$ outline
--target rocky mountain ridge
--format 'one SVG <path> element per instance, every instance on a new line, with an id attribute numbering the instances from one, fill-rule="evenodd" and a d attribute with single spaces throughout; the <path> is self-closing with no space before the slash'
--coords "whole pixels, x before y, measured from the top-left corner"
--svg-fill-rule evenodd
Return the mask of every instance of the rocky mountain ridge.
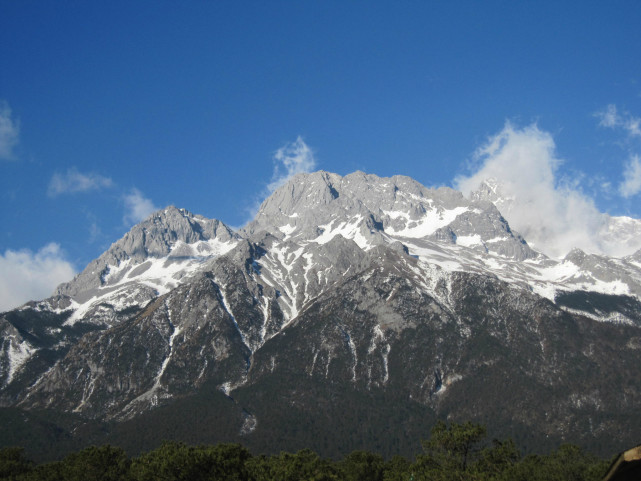
<path id="1" fill-rule="evenodd" d="M 588 219 L 579 206 L 573 214 L 582 217 L 589 225 L 583 233 L 577 235 L 588 234 L 590 241 L 585 244 L 597 251 L 592 253 L 615 254 L 615 258 L 633 255 L 641 249 L 641 221 L 627 216 L 612 216 L 608 214 L 592 212 Z M 482 182 L 478 189 L 470 194 L 470 199 L 478 201 L 488 201 L 494 204 L 508 220 L 513 219 L 517 221 L 526 214 L 523 209 L 530 199 L 518 199 L 514 192 L 515 188 L 500 183 L 497 179 L 489 178 Z M 531 242 L 544 237 L 555 237 L 555 231 L 546 231 L 546 226 L 533 224 L 525 228 L 524 235 Z M 530 215 L 541 215 L 536 212 L 530 212 Z M 585 239 L 574 238 L 580 242 Z M 547 215 L 554 215 L 550 211 Z M 567 203 L 572 204 L 571 200 Z"/>
<path id="2" fill-rule="evenodd" d="M 328 414 L 333 407 L 315 409 L 310 393 L 334 386 L 349 404 L 353 396 L 380 396 L 383 411 L 393 404 L 426 411 L 426 417 L 483 418 L 534 431 L 540 439 L 600 439 L 612 435 L 616 416 L 636 410 L 641 387 L 634 376 L 641 348 L 641 253 L 619 259 L 573 251 L 559 262 L 535 251 L 510 227 L 493 203 L 446 188 L 428 189 L 408 177 L 381 178 L 359 172 L 343 177 L 325 171 L 294 176 L 262 204 L 255 219 L 237 234 L 223 224 L 169 206 L 138 225 L 52 297 L 3 314 L 0 321 L 3 338 L 0 354 L 0 403 L 29 411 L 45 409 L 123 425 L 203 392 L 208 385 L 243 409 L 235 434 L 258 439 L 279 428 L 268 421 L 281 408 L 302 409 L 311 419 Z M 282 388 L 267 398 L 274 385 Z"/>

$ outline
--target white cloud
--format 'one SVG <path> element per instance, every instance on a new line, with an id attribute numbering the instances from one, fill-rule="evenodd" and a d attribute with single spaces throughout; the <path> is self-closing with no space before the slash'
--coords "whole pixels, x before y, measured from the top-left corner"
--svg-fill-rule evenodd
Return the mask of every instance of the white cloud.
<path id="1" fill-rule="evenodd" d="M 492 177 L 500 182 L 502 195 L 510 199 L 501 206 L 501 212 L 513 228 L 522 234 L 528 242 L 536 248 L 553 257 L 561 257 L 575 247 L 591 252 L 606 252 L 612 247 L 604 245 L 599 233 L 605 226 L 606 218 L 595 206 L 593 200 L 581 192 L 577 184 L 558 178 L 558 167 L 563 163 L 556 153 L 555 142 L 551 135 L 534 125 L 519 130 L 507 122 L 502 131 L 490 138 L 476 153 L 477 170 L 468 177 L 461 176 L 455 179 L 456 187 L 467 194 L 477 189 L 482 181 Z"/>
<path id="2" fill-rule="evenodd" d="M 624 129 L 630 137 L 641 137 L 641 118 L 632 116 L 631 114 L 627 112 L 619 113 L 615 104 L 609 104 L 604 110 L 596 113 L 595 116 L 600 119 L 599 126 L 615 129 L 620 128 Z"/>
<path id="3" fill-rule="evenodd" d="M 274 166 L 271 180 L 262 192 L 256 196 L 252 205 L 245 208 L 248 215 L 245 225 L 253 220 L 263 201 L 273 193 L 277 189 L 284 184 L 293 176 L 299 173 L 307 172 L 311 172 L 316 169 L 317 163 L 313 151 L 304 141 L 300 135 L 294 142 L 288 143 L 283 146 L 276 151 L 273 156 L 273 162 Z"/>
<path id="4" fill-rule="evenodd" d="M 17 307 L 30 300 L 39 300 L 50 296 L 59 284 L 71 280 L 76 272 L 71 263 L 67 261 L 58 244 L 50 243 L 35 253 L 27 249 L 17 251 L 11 250 L 6 250 L 4 255 L 0 254 L 0 311 L 5 311 Z"/>
<path id="5" fill-rule="evenodd" d="M 137 188 L 132 188 L 129 194 L 124 195 L 123 198 L 126 210 L 123 220 L 126 224 L 130 225 L 135 224 L 145 219 L 151 214 L 159 209 L 159 208 L 155 206 L 151 200 L 143 196 L 143 195 Z"/>
<path id="6" fill-rule="evenodd" d="M 95 220 L 91 222 L 89 229 L 89 242 L 92 243 L 96 241 L 102 234 L 102 232 L 99 226 Z"/>
<path id="7" fill-rule="evenodd" d="M 620 117 L 618 115 L 616 106 L 610 103 L 604 110 L 596 113 L 595 116 L 599 117 L 600 119 L 599 125 L 603 127 L 613 128 L 619 125 L 621 121 Z"/>
<path id="8" fill-rule="evenodd" d="M 623 175 L 624 175 L 624 179 L 619 187 L 619 191 L 623 197 L 628 198 L 633 196 L 641 192 L 641 157 L 638 155 L 633 155 L 626 164 Z"/>
<path id="9" fill-rule="evenodd" d="M 632 136 L 637 137 L 641 137 L 641 118 L 633 117 L 627 119 L 624 127 L 628 132 Z"/>
<path id="10" fill-rule="evenodd" d="M 14 160 L 15 157 L 12 149 L 18 144 L 20 130 L 19 123 L 12 118 L 12 112 L 7 102 L 0 100 L 0 159 L 9 160 Z"/>
<path id="11" fill-rule="evenodd" d="M 274 169 L 271 182 L 268 184 L 267 188 L 270 194 L 286 182 L 291 177 L 296 174 L 304 172 L 312 172 L 316 167 L 316 161 L 312 150 L 303 140 L 299 135 L 294 142 L 289 143 L 278 149 L 274 155 Z"/>
<path id="12" fill-rule="evenodd" d="M 623 129 L 632 138 L 641 138 L 641 118 L 635 117 L 628 112 L 619 113 L 615 104 L 609 104 L 605 109 L 594 114 L 600 119 L 599 126 L 615 129 Z M 641 192 L 641 156 L 632 154 L 624 166 L 623 176 L 623 180 L 619 186 L 619 194 L 625 198 L 634 196 Z"/>
<path id="13" fill-rule="evenodd" d="M 108 188 L 114 185 L 111 179 L 94 173 L 86 174 L 81 173 L 75 168 L 71 168 L 64 174 L 55 173 L 50 181 L 47 192 L 48 196 L 55 197 L 61 194 L 68 193 L 86 192 L 103 188 Z"/>

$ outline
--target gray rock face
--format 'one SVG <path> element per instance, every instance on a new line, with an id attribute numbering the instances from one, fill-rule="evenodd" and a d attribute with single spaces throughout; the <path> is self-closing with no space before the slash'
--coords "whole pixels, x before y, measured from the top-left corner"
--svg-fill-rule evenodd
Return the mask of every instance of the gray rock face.
<path id="1" fill-rule="evenodd" d="M 631 295 L 641 299 L 641 276 L 638 268 L 639 264 L 636 255 L 620 258 L 611 258 L 606 256 L 586 253 L 579 249 L 573 249 L 563 260 L 563 264 L 567 266 L 573 265 L 576 269 L 572 276 L 565 280 L 566 290 L 577 290 L 591 285 L 596 282 L 612 285 L 620 294 Z"/>
<path id="2" fill-rule="evenodd" d="M 198 215 L 194 215 L 186 210 L 170 206 L 165 209 L 157 212 L 144 221 L 134 227 L 121 239 L 115 243 L 102 255 L 87 266 L 73 281 L 57 287 L 55 295 L 80 296 L 93 289 L 118 283 L 129 271 L 120 271 L 116 276 L 109 276 L 110 270 L 125 261 L 131 261 L 132 266 L 142 264 L 149 259 L 166 257 L 172 254 L 176 258 L 187 256 L 206 256 L 214 249 L 205 242 L 214 239 L 226 244 L 237 239 L 236 235 L 220 221 L 208 219 Z M 197 244 L 190 250 L 189 245 Z"/>
<path id="3" fill-rule="evenodd" d="M 157 405 L 174 395 L 185 395 L 197 389 L 206 379 L 219 378 L 221 383 L 229 377 L 241 377 L 246 370 L 249 353 L 235 322 L 222 299 L 221 289 L 210 276 L 203 276 L 197 280 L 157 299 L 132 319 L 108 330 L 93 333 L 85 337 L 31 389 L 20 405 L 27 407 L 46 406 L 60 410 L 77 412 L 90 417 L 100 416 L 126 418 Z"/>
<path id="4" fill-rule="evenodd" d="M 536 257 L 523 238 L 511 230 L 493 203 L 484 201 L 469 201 L 460 193 L 449 188 L 429 189 L 408 177 L 402 176 L 383 178 L 358 172 L 342 177 L 322 171 L 311 174 L 299 174 L 279 189 L 262 204 L 256 217 L 244 230 L 245 235 L 251 236 L 264 230 L 280 238 L 291 238 L 299 241 L 323 239 L 337 232 L 358 240 L 361 247 L 389 242 L 389 238 L 397 240 L 421 238 L 461 245 L 483 252 L 492 252 L 518 260 Z"/>
<path id="5" fill-rule="evenodd" d="M 628 336 L 638 339 L 639 329 L 620 328 L 612 324 L 596 324 L 586 319 L 569 314 L 545 299 L 486 275 L 435 272 L 429 287 L 414 273 L 419 261 L 382 247 L 372 251 L 371 266 L 316 298 L 282 333 L 273 338 L 255 353 L 247 384 L 238 388 L 239 392 L 247 391 L 247 409 L 257 412 L 270 412 L 265 407 L 251 402 L 251 398 L 274 384 L 284 389 L 278 403 L 302 410 L 332 402 L 332 397 L 310 400 L 300 386 L 331 386 L 330 392 L 339 391 L 337 386 L 348 385 L 355 393 L 368 392 L 388 397 L 397 407 L 410 399 L 449 419 L 484 419 L 487 424 L 522 429 L 530 433 L 544 431 L 545 435 L 557 439 L 592 439 L 609 430 L 609 416 L 602 413 L 632 413 L 636 408 L 630 394 L 641 388 L 634 375 L 638 344 L 629 342 Z M 615 366 L 620 376 L 630 382 L 628 395 L 622 397 L 612 393 L 610 371 Z M 614 353 L 620 342 L 622 351 Z"/>
<path id="6" fill-rule="evenodd" d="M 58 287 L 55 295 L 70 299 L 69 309 L 74 311 L 68 322 L 73 323 L 82 320 L 100 325 L 112 326 L 120 322 L 123 317 L 132 315 L 132 309 L 138 308 L 182 283 L 188 277 L 201 270 L 206 262 L 230 250 L 239 242 L 240 238 L 220 221 L 209 219 L 172 206 L 152 214 L 149 218 L 132 228 L 125 236 L 115 243 L 102 255 L 91 263 L 71 281 Z"/>

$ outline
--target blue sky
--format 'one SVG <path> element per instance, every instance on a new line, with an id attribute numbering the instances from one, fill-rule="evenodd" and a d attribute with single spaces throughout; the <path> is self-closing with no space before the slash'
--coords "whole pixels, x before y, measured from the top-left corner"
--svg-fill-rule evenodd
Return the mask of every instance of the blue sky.
<path id="1" fill-rule="evenodd" d="M 640 217 L 641 182 L 641 5 L 638 1 L 576 2 L 455 1 L 451 2 L 308 1 L 238 2 L 214 1 L 113 1 L 109 2 L 0 0 L 0 269 L 0 291 L 11 292 L 0 299 L 0 309 L 22 302 L 15 289 L 30 297 L 45 297 L 56 284 L 84 267 L 151 210 L 172 204 L 238 227 L 248 220 L 257 203 L 292 171 L 322 169 L 342 174 L 360 170 L 383 176 L 404 173 L 429 186 L 447 185 L 463 188 L 466 179 L 476 179 L 490 162 L 483 150 L 494 138 L 509 144 L 537 140 L 552 146 L 530 162 L 549 174 L 550 196 L 571 192 L 602 213 Z"/>

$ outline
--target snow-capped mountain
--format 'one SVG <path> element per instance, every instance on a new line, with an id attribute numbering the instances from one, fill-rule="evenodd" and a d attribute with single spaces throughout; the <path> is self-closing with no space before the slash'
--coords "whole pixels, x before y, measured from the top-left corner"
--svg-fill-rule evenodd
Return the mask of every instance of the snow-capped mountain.
<path id="1" fill-rule="evenodd" d="M 154 214 L 141 223 L 135 226 L 121 239 L 115 243 L 102 255 L 91 263 L 69 283 L 63 284 L 56 289 L 55 295 L 69 297 L 74 313 L 66 323 L 82 321 L 111 325 L 121 311 L 142 305 L 152 299 L 169 291 L 200 270 L 207 261 L 231 250 L 239 241 L 239 237 L 228 227 L 218 220 L 212 220 L 171 206 Z"/>
<path id="2" fill-rule="evenodd" d="M 263 202 L 254 220 L 237 234 L 220 222 L 171 207 L 158 212 L 134 228 L 70 282 L 60 286 L 52 297 L 1 315 L 0 400 L 5 406 L 75 413 L 85 419 L 110 420 L 125 425 L 207 392 L 234 400 L 225 415 L 238 420 L 234 433 L 256 440 L 275 435 L 274 410 L 302 410 L 314 419 L 314 406 L 324 398 L 330 403 L 318 412 L 319 419 L 337 410 L 325 389 L 340 389 L 342 402 L 351 404 L 354 396 L 376 396 L 382 417 L 393 405 L 441 416 L 493 419 L 514 428 L 536 431 L 537 438 L 570 439 L 611 436 L 614 415 L 636 409 L 641 385 L 635 378 L 641 344 L 641 252 L 619 259 L 572 250 L 563 260 L 551 259 L 531 248 L 520 234 L 512 230 L 488 195 L 489 183 L 468 198 L 449 188 L 430 189 L 407 177 L 382 178 L 358 172 L 342 177 L 325 171 L 295 176 Z M 612 397 L 617 388 L 629 393 L 622 398 Z M 512 386 L 507 392 L 496 383 Z M 540 414 L 537 402 L 548 411 Z"/>
<path id="3" fill-rule="evenodd" d="M 551 203 L 547 204 L 547 210 L 536 212 L 532 205 L 541 207 L 547 203 L 539 203 L 534 199 L 521 199 L 509 188 L 492 177 L 482 182 L 478 189 L 470 194 L 472 200 L 483 200 L 491 202 L 498 208 L 508 221 L 523 225 L 525 237 L 532 243 L 549 244 L 548 239 L 561 240 L 559 230 L 564 231 L 558 220 L 550 219 L 547 225 L 539 220 L 535 223 L 530 219 L 523 220 L 527 216 L 558 216 L 566 221 L 574 222 L 573 216 L 579 218 L 578 229 L 567 239 L 562 239 L 564 245 L 573 240 L 572 248 L 581 247 L 594 253 L 614 255 L 620 257 L 633 254 L 641 249 L 641 220 L 623 216 L 614 216 L 598 212 L 594 206 L 585 204 L 583 200 L 574 198 L 570 192 L 566 193 L 564 201 L 566 211 L 560 211 Z M 560 251 L 557 246 L 551 250 Z"/>
<path id="4" fill-rule="evenodd" d="M 52 297 L 28 303 L 6 316 L 29 317 L 32 312 L 43 318 L 33 323 L 19 319 L 7 323 L 5 318 L 1 328 L 4 332 L 0 363 L 0 381 L 8 385 L 31 357 L 39 351 L 65 352 L 72 340 L 90 330 L 110 327 L 132 316 L 151 300 L 170 291 L 203 268 L 207 261 L 231 250 L 241 239 L 219 220 L 213 220 L 170 206 L 154 214 L 133 228 L 97 259 L 93 261 L 70 282 L 60 285 Z"/>

